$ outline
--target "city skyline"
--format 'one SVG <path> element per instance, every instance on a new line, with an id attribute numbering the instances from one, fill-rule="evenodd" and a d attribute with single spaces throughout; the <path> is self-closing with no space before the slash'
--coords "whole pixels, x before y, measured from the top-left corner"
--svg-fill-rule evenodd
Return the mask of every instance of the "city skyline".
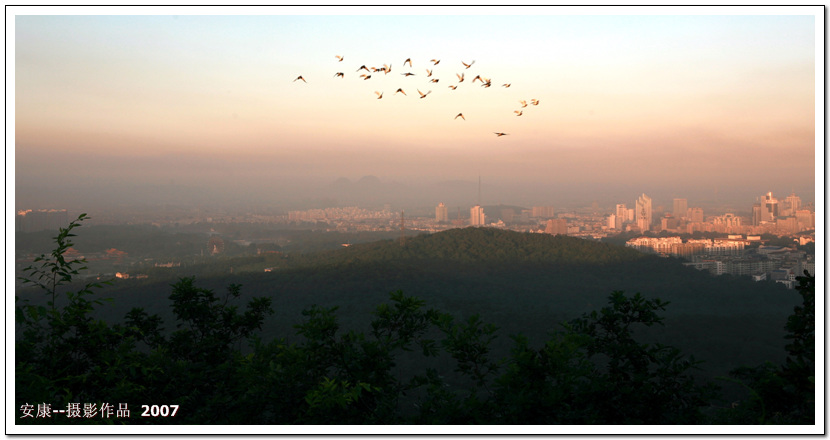
<path id="1" fill-rule="evenodd" d="M 14 17 L 14 183 L 24 208 L 46 208 L 47 203 L 85 197 L 92 201 L 152 201 L 185 187 L 182 198 L 249 199 L 251 203 L 283 203 L 315 197 L 348 199 L 348 191 L 331 188 L 340 176 L 354 181 L 371 174 L 386 188 L 378 197 L 392 204 L 394 184 L 415 203 L 429 204 L 450 186 L 485 175 L 484 203 L 568 203 L 582 199 L 628 200 L 630 194 L 650 193 L 654 199 L 675 197 L 740 200 L 750 194 L 794 191 L 821 204 L 816 169 L 822 164 L 815 119 L 823 114 L 821 97 L 823 70 L 819 9 L 767 7 L 711 8 L 489 8 L 481 15 L 471 8 L 416 8 L 411 16 L 406 8 L 310 8 L 156 8 L 143 15 L 126 15 L 117 8 L 66 9 L 20 8 Z M 391 66 L 391 72 L 358 70 L 364 63 L 369 67 Z M 492 88 L 473 80 L 477 75 L 493 79 Z"/>

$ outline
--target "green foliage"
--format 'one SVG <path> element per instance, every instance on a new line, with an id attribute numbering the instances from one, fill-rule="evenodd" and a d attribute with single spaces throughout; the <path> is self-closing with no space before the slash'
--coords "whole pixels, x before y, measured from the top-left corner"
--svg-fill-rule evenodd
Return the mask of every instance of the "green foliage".
<path id="1" fill-rule="evenodd" d="M 675 348 L 658 344 L 643 344 L 634 339 L 635 327 L 662 324 L 662 318 L 657 312 L 665 309 L 666 304 L 658 299 L 646 300 L 639 293 L 627 298 L 623 292 L 616 291 L 609 298 L 609 306 L 572 320 L 539 350 L 530 349 L 526 338 L 516 337 L 511 366 L 499 382 L 499 398 L 507 423 L 557 423 L 574 424 L 595 423 L 618 424 L 657 424 L 698 423 L 703 419 L 699 409 L 705 405 L 712 391 L 708 386 L 697 386 L 690 372 L 697 364 L 692 357 L 686 358 Z"/>
<path id="2" fill-rule="evenodd" d="M 815 424 L 815 278 L 805 271 L 804 276 L 796 277 L 800 284 L 796 288 L 802 299 L 802 304 L 795 307 L 785 325 L 787 333 L 785 337 L 790 342 L 784 346 L 788 355 L 782 366 L 777 366 L 769 361 L 754 367 L 741 367 L 730 372 L 731 377 L 724 380 L 739 382 L 748 392 L 748 398 L 732 403 L 731 407 L 716 414 L 716 420 L 726 423 L 795 424 Z"/>
<path id="3" fill-rule="evenodd" d="M 23 284 L 38 287 L 46 296 L 45 306 L 17 298 L 16 405 L 47 402 L 58 408 L 74 402 L 126 402 L 136 409 L 142 404 L 176 404 L 182 408 L 176 419 L 130 419 L 129 423 L 230 424 L 518 424 L 686 424 L 728 420 L 744 423 L 811 421 L 814 404 L 814 278 L 799 278 L 803 302 L 786 323 L 788 356 L 783 367 L 740 368 L 734 375 L 752 394 L 731 411 L 706 420 L 700 410 L 714 401 L 713 387 L 696 383 L 691 374 L 700 364 L 675 347 L 643 341 L 644 330 L 663 325 L 667 301 L 613 291 L 606 306 L 566 322 L 536 347 L 527 336 L 515 335 L 509 356 L 496 360 L 497 327 L 475 313 L 464 319 L 426 307 L 426 301 L 394 290 L 373 312 L 365 332 L 342 325 L 336 307 L 316 305 L 304 309 L 291 344 L 281 337 L 264 341 L 259 334 L 272 310 L 271 297 L 253 297 L 242 305 L 241 285 L 231 283 L 223 294 L 198 285 L 194 276 L 180 278 L 170 286 L 171 322 L 137 307 L 129 311 L 121 322 L 112 324 L 91 317 L 103 302 L 92 293 L 101 285 L 91 282 L 77 291 L 64 291 L 83 270 L 82 262 L 63 258 L 71 243 L 72 231 L 87 217 L 83 214 L 55 237 L 56 249 L 24 270 Z M 518 241 L 534 239 L 493 230 L 463 230 L 453 239 L 458 249 L 442 250 L 451 258 L 485 258 L 476 240 L 493 241 L 484 272 L 514 257 L 525 264 L 535 261 L 593 260 L 603 246 L 570 247 L 566 237 L 548 237 L 539 242 L 545 251 L 520 258 Z M 447 246 L 419 236 L 406 247 L 381 245 L 368 259 L 411 258 L 425 265 L 435 264 L 422 257 Z M 19 423 L 62 423 L 28 418 Z M 629 258 L 624 251 L 609 260 Z"/>

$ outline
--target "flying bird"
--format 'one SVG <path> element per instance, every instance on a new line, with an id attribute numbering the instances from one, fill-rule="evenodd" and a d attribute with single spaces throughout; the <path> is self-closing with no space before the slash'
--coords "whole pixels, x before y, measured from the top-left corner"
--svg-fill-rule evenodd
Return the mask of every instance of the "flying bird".
<path id="1" fill-rule="evenodd" d="M 441 60 L 434 59 L 429 60 L 435 64 L 433 65 L 437 65 L 440 61 Z"/>
<path id="2" fill-rule="evenodd" d="M 356 71 L 365 70 L 368 72 L 371 70 L 365 66 L 367 65 L 362 65 L 361 67 L 356 70 Z"/>
<path id="3" fill-rule="evenodd" d="M 537 105 L 539 104 L 539 100 L 535 99 L 531 99 L 531 104 L 533 105 Z"/>
<path id="4" fill-rule="evenodd" d="M 308 82 L 301 76 L 299 76 L 294 80 L 292 82 L 298 81 L 296 80 L 301 80 L 306 83 Z"/>
<path id="5" fill-rule="evenodd" d="M 334 56 L 339 60 L 337 61 L 342 62 L 344 58 L 342 57 L 344 56 L 336 55 Z"/>
<path id="6" fill-rule="evenodd" d="M 521 111 L 517 111 L 519 110 L 513 112 L 516 113 L 516 116 L 522 116 L 523 112 Z"/>
<path id="7" fill-rule="evenodd" d="M 380 92 L 376 91 L 375 92 L 378 96 L 377 100 L 378 99 L 382 99 L 383 93 L 384 92 Z"/>
<path id="8" fill-rule="evenodd" d="M 408 77 L 409 76 L 413 76 L 416 74 L 409 72 L 405 72 L 407 73 L 403 73 L 401 74 Z"/>
<path id="9" fill-rule="evenodd" d="M 426 69 L 427 73 L 427 77 L 431 77 L 432 75 L 432 70 L 428 69 Z"/>
<path id="10" fill-rule="evenodd" d="M 359 76 L 361 77 L 365 80 L 367 80 L 371 78 L 371 75 L 363 74 Z"/>
<path id="11" fill-rule="evenodd" d="M 435 83 L 439 82 L 439 79 L 435 78 L 433 79 L 431 79 L 430 82 Z"/>
<path id="12" fill-rule="evenodd" d="M 395 93 L 396 95 L 399 92 L 404 94 L 406 97 L 406 93 L 400 88 L 398 88 Z"/>
<path id="13" fill-rule="evenodd" d="M 461 113 L 460 113 L 456 115 L 454 119 L 458 119 L 456 118 L 460 117 L 464 120 L 466 120 L 463 114 Z"/>
<path id="14" fill-rule="evenodd" d="M 464 74 L 463 72 L 460 74 L 456 74 L 459 79 L 459 82 L 463 82 L 464 80 Z"/>
<path id="15" fill-rule="evenodd" d="M 527 106 L 527 102 L 525 100 L 521 100 L 519 101 L 520 103 L 522 108 L 528 107 Z"/>
<path id="16" fill-rule="evenodd" d="M 511 83 L 506 83 L 502 85 L 503 87 L 508 88 L 511 86 Z"/>
<path id="17" fill-rule="evenodd" d="M 472 61 L 472 62 L 468 64 L 462 61 L 462 64 L 466 67 L 464 68 L 469 69 L 475 62 L 475 60 Z"/>
<path id="18" fill-rule="evenodd" d="M 410 58 L 408 58 L 404 61 L 403 65 L 406 65 L 408 62 L 411 68 L 412 67 L 412 63 Z"/>
<path id="19" fill-rule="evenodd" d="M 429 91 L 426 93 L 419 92 L 421 91 L 417 89 L 415 90 L 420 94 L 420 98 L 425 98 L 429 93 L 430 95 L 431 91 Z"/>
<path id="20" fill-rule="evenodd" d="M 455 85 L 449 85 L 451 86 L 447 86 L 452 90 L 458 89 L 457 88 L 457 86 Z"/>
<path id="21" fill-rule="evenodd" d="M 334 77 L 338 77 L 338 76 L 342 78 L 344 78 L 344 74 L 343 72 L 339 72 L 335 74 Z"/>
<path id="22" fill-rule="evenodd" d="M 503 135 L 508 135 L 508 133 L 499 132 L 495 132 L 493 133 L 497 135 L 497 137 L 505 136 Z"/>
<path id="23" fill-rule="evenodd" d="M 487 88 L 491 86 L 491 82 L 489 80 L 487 81 L 482 84 L 482 88 L 483 87 Z"/>

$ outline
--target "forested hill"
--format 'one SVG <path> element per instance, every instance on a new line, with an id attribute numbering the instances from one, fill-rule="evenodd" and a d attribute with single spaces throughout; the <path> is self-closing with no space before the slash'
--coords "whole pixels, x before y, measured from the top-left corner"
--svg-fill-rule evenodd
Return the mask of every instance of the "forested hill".
<path id="1" fill-rule="evenodd" d="M 628 262 L 643 259 L 645 255 L 633 249 L 577 238 L 558 235 L 524 233 L 498 229 L 469 227 L 406 238 L 404 244 L 396 240 L 386 240 L 354 245 L 344 249 L 308 256 L 306 264 L 318 264 L 352 262 L 408 261 L 415 260 L 450 261 L 458 263 L 522 263 L 541 263 L 595 265 Z"/>

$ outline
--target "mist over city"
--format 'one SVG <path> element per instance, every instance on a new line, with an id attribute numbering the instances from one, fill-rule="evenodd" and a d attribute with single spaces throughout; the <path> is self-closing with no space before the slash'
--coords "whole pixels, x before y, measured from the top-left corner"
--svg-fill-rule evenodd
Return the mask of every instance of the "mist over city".
<path id="1" fill-rule="evenodd" d="M 815 434 L 823 425 L 823 354 L 815 339 L 815 285 L 824 288 L 824 9 L 820 7 L 208 7 L 19 7 L 9 15 L 7 189 L 7 307 L 15 348 L 15 390 L 7 395 L 13 433 L 37 433 L 55 423 L 75 434 L 99 424 L 129 425 L 140 433 L 157 425 L 259 425 L 261 433 L 375 433 L 357 426 L 434 426 L 415 433 L 514 433 L 526 426 L 571 426 L 569 433 L 603 433 L 603 426 L 625 427 L 613 433 L 681 433 L 654 427 L 692 426 L 691 433 Z"/>

